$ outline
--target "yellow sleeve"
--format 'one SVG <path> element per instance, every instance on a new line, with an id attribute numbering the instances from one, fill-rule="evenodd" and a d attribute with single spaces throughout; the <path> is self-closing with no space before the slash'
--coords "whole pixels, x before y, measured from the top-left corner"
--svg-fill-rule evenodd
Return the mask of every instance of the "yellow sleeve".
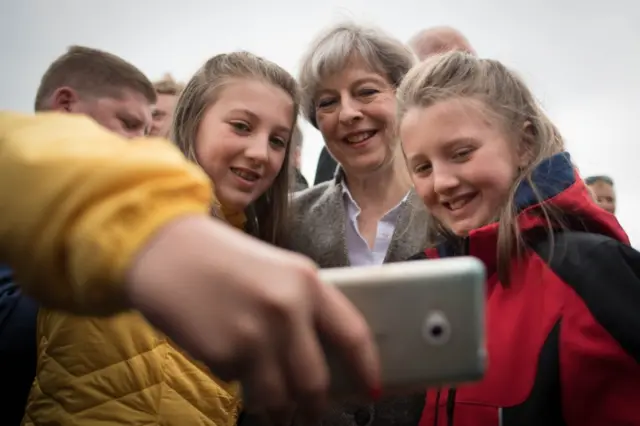
<path id="1" fill-rule="evenodd" d="M 113 313 L 127 308 L 123 292 L 123 276 L 136 253 L 159 228 L 181 215 L 206 214 L 212 201 L 212 190 L 208 178 L 197 166 L 190 164 L 176 148 L 166 141 L 152 138 L 128 140 L 106 130 L 88 118 L 70 114 L 48 113 L 33 115 L 0 112 L 0 259 L 13 266 L 17 279 L 24 290 L 49 308 L 96 315 Z"/>

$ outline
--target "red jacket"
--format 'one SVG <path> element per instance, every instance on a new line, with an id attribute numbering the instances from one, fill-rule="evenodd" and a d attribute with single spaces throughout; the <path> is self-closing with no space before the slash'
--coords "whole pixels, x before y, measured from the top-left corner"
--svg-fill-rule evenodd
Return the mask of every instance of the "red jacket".
<path id="1" fill-rule="evenodd" d="M 419 256 L 429 258 L 456 255 L 471 255 L 480 258 L 487 268 L 487 331 L 488 369 L 482 382 L 453 389 L 428 389 L 420 426 L 603 426 L 640 425 L 640 254 L 631 248 L 626 235 L 615 218 L 594 204 L 584 184 L 575 171 L 567 154 L 559 154 L 544 162 L 536 171 L 533 178 L 546 204 L 556 212 L 553 238 L 549 237 L 535 196 L 529 185 L 524 182 L 515 195 L 519 211 L 518 223 L 528 245 L 520 262 L 512 259 L 511 282 L 507 287 L 499 282 L 496 271 L 497 224 L 473 230 L 457 252 L 446 243 Z"/>

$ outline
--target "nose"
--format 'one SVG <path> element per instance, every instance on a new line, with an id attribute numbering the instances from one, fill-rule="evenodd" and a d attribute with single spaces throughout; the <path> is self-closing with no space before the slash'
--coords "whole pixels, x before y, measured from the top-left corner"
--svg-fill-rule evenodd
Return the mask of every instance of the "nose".
<path id="1" fill-rule="evenodd" d="M 253 162 L 257 164 L 262 164 L 267 162 L 269 155 L 269 135 L 257 135 L 249 140 L 245 150 L 245 156 Z"/>
<path id="2" fill-rule="evenodd" d="M 344 125 L 349 125 L 356 121 L 360 120 L 363 116 L 358 102 L 349 96 L 343 96 L 339 116 L 340 123 Z"/>
<path id="3" fill-rule="evenodd" d="M 437 194 L 443 195 L 447 195 L 451 193 L 458 186 L 460 182 L 456 175 L 446 168 L 442 167 L 437 167 L 433 166 L 432 175 L 433 180 L 434 190 Z"/>

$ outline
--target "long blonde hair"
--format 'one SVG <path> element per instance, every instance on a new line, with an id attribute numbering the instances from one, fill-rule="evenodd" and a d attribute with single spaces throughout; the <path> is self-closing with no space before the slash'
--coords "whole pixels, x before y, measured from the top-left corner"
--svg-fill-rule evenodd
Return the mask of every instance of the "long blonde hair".
<path id="1" fill-rule="evenodd" d="M 298 86 L 294 78 L 284 69 L 272 62 L 247 52 L 234 52 L 213 56 L 197 71 L 184 88 L 176 106 L 171 133 L 171 138 L 174 142 L 191 161 L 198 163 L 195 147 L 197 132 L 206 110 L 215 103 L 220 92 L 231 80 L 241 78 L 259 80 L 280 88 L 290 95 L 294 102 L 293 123 L 295 129 L 299 108 L 299 95 Z M 246 209 L 247 220 L 246 231 L 264 241 L 282 246 L 286 233 L 286 220 L 288 216 L 289 178 L 289 160 L 291 144 L 289 139 L 287 146 L 283 166 L 269 189 Z"/>
<path id="2" fill-rule="evenodd" d="M 398 90 L 398 124 L 410 108 L 417 107 L 424 108 L 444 100 L 470 98 L 480 101 L 483 106 L 483 112 L 502 127 L 515 143 L 522 144 L 517 148 L 525 150 L 531 162 L 521 169 L 511 187 L 507 201 L 498 214 L 498 242 L 497 253 L 499 278 L 505 285 L 509 283 L 510 263 L 512 255 L 521 255 L 523 240 L 518 226 L 515 194 L 518 187 L 524 180 L 530 185 L 538 199 L 543 200 L 532 178 L 532 173 L 542 161 L 564 150 L 564 141 L 558 130 L 545 113 L 521 78 L 498 61 L 479 58 L 463 52 L 452 52 L 435 56 L 416 66 L 408 73 Z M 430 234 L 433 243 L 444 238 L 452 238 L 451 232 L 432 216 Z M 545 218 L 550 233 L 552 211 L 542 203 L 539 210 Z"/>

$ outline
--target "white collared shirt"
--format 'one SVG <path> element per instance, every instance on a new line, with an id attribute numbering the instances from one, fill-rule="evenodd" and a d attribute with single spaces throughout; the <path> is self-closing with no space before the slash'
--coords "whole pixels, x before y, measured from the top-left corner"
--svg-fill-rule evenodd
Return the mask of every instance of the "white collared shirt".
<path id="1" fill-rule="evenodd" d="M 361 235 L 358 228 L 358 217 L 361 212 L 361 210 L 351 195 L 345 183 L 343 184 L 343 194 L 346 216 L 345 238 L 348 258 L 351 266 L 379 265 L 383 263 L 385 258 L 395 229 L 401 206 L 407 199 L 409 193 L 394 207 L 383 216 L 378 223 L 376 234 L 372 250 L 368 245 L 366 241 Z"/>

